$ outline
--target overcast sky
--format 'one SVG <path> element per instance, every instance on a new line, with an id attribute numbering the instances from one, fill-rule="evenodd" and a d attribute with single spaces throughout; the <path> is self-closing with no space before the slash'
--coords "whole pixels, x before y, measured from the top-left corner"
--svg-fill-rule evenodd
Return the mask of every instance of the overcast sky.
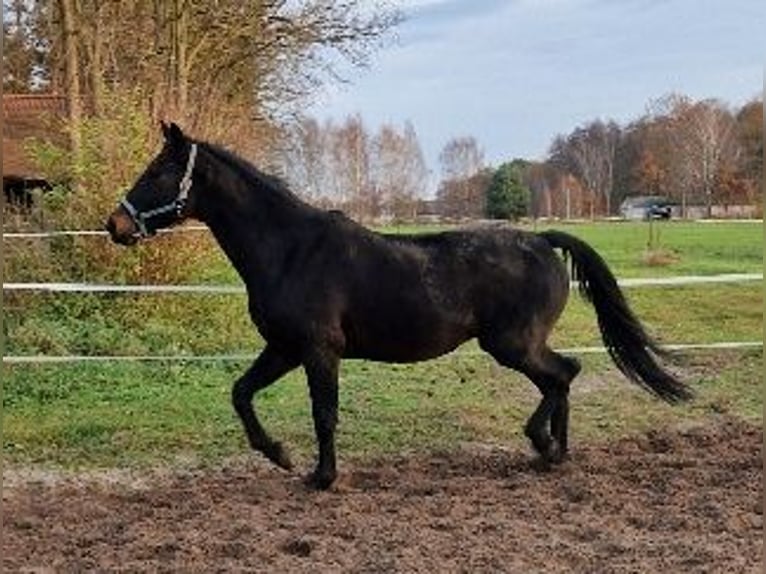
<path id="1" fill-rule="evenodd" d="M 397 29 L 398 41 L 375 56 L 370 68 L 348 74 L 352 83 L 330 88 L 308 112 L 316 117 L 341 119 L 358 111 L 372 130 L 385 121 L 398 124 L 412 120 L 435 178 L 439 173 L 438 152 L 451 137 L 469 135 L 476 136 L 488 162 L 495 165 L 510 158 L 543 159 L 553 138 L 595 118 L 614 119 L 623 124 L 642 116 L 649 101 L 675 91 L 699 99 L 716 97 L 738 106 L 761 94 L 766 56 L 766 2 L 762 0 L 402 0 L 406 21 Z"/>

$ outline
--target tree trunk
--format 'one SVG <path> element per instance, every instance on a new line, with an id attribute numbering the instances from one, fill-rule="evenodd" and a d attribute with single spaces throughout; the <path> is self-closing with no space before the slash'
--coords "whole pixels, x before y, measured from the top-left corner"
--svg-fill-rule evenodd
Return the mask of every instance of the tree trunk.
<path id="1" fill-rule="evenodd" d="M 188 121 L 188 109 L 189 71 L 187 59 L 188 59 L 188 3 L 177 0 L 177 32 L 175 36 L 177 44 L 176 49 L 176 53 L 177 103 L 180 118 L 184 121 Z"/>
<path id="2" fill-rule="evenodd" d="M 91 52 L 90 57 L 90 67 L 89 71 L 92 94 L 92 98 L 93 112 L 96 117 L 103 117 L 104 82 L 103 71 L 104 67 L 103 62 L 103 42 L 102 37 L 104 32 L 103 19 L 103 5 L 96 3 L 93 26 L 91 31 L 92 35 L 90 39 Z"/>
<path id="3" fill-rule="evenodd" d="M 62 18 L 63 32 L 65 75 L 65 92 L 69 125 L 69 142 L 75 165 L 79 168 L 80 164 L 81 152 L 80 125 L 82 114 L 80 90 L 80 79 L 78 55 L 78 38 L 77 15 L 74 0 L 58 0 Z M 77 179 L 77 173 L 75 173 L 75 182 Z"/>

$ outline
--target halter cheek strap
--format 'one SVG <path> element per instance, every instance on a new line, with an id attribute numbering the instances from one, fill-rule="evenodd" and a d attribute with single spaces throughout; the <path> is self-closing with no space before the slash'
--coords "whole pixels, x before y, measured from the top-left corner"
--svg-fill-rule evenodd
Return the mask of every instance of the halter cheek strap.
<path id="1" fill-rule="evenodd" d="M 197 152 L 197 144 L 192 142 L 185 171 L 183 176 L 179 183 L 179 193 L 173 202 L 165 204 L 153 209 L 146 211 L 139 211 L 125 197 L 120 201 L 120 205 L 125 209 L 135 224 L 141 237 L 147 237 L 153 235 L 156 230 L 150 229 L 147 225 L 147 221 L 152 218 L 170 212 L 174 212 L 179 219 L 182 216 L 183 210 L 188 199 L 189 192 L 193 184 L 192 177 L 192 173 L 195 165 Z"/>

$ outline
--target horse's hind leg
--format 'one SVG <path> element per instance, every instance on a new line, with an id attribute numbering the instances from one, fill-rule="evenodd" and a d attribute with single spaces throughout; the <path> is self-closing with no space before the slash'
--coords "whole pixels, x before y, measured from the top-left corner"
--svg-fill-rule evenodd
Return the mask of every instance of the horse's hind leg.
<path id="1" fill-rule="evenodd" d="M 555 463 L 561 462 L 565 458 L 568 448 L 569 396 L 570 383 L 580 371 L 580 365 L 577 360 L 561 355 L 544 346 L 537 354 L 527 358 L 520 370 L 536 385 L 543 395 L 541 404 L 526 424 L 525 432 L 545 461 Z M 547 424 L 549 420 L 552 436 L 548 433 Z"/>
<path id="2" fill-rule="evenodd" d="M 297 366 L 297 362 L 290 361 L 267 346 L 257 358 L 247 372 L 235 382 L 232 391 L 232 403 L 242 422 L 251 447 L 263 453 L 266 457 L 279 466 L 288 470 L 292 468 L 290 459 L 281 444 L 271 439 L 260 423 L 255 413 L 252 402 L 255 393 L 276 381 L 285 374 Z"/>
<path id="3" fill-rule="evenodd" d="M 565 383 L 560 383 L 559 390 L 559 399 L 553 411 L 551 418 L 551 431 L 553 438 L 557 441 L 560 451 L 559 459 L 563 460 L 568 450 L 569 403 L 569 391 L 572 380 L 578 375 L 581 369 L 580 362 L 574 358 L 561 355 L 552 351 L 548 351 L 555 356 L 560 370 L 563 374 L 561 379 Z"/>
<path id="4" fill-rule="evenodd" d="M 310 486 L 322 490 L 329 488 L 335 480 L 337 475 L 336 465 L 335 434 L 338 418 L 338 383 L 339 357 L 331 351 L 319 348 L 309 355 L 304 362 L 304 366 L 307 376 L 312 405 L 312 412 L 319 453 L 317 465 L 315 469 L 309 476 L 307 481 Z"/>
<path id="5" fill-rule="evenodd" d="M 580 366 L 578 361 L 559 354 L 544 346 L 535 349 L 506 344 L 500 345 L 482 341 L 482 347 L 488 352 L 502 365 L 523 373 L 535 384 L 542 394 L 542 400 L 525 425 L 525 433 L 535 449 L 546 462 L 556 463 L 562 461 L 568 448 L 568 419 L 569 413 L 568 396 L 570 383 L 579 372 Z M 547 429 L 550 423 L 551 432 Z"/>
<path id="6" fill-rule="evenodd" d="M 567 387 L 563 392 L 563 396 L 560 397 L 551 415 L 551 434 L 553 439 L 558 443 L 559 453 L 558 460 L 563 460 L 566 456 L 568 449 L 569 404 L 568 392 L 569 390 Z"/>

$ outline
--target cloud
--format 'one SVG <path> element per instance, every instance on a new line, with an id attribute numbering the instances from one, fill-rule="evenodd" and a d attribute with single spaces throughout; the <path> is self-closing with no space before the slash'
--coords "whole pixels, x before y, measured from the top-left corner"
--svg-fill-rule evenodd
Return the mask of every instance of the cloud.
<path id="1" fill-rule="evenodd" d="M 379 54 L 371 69 L 356 78 L 356 84 L 336 91 L 317 109 L 317 115 L 341 116 L 359 111 L 370 125 L 412 119 L 433 167 L 440 147 L 455 135 L 474 135 L 486 149 L 488 159 L 495 162 L 515 156 L 542 158 L 553 138 L 595 118 L 613 118 L 623 123 L 639 118 L 649 100 L 672 91 L 684 92 L 695 98 L 719 97 L 738 105 L 756 93 L 762 84 L 763 58 L 766 53 L 766 13 L 760 0 L 614 0 L 414 0 L 403 7 L 408 18 L 399 30 L 400 43 Z"/>

